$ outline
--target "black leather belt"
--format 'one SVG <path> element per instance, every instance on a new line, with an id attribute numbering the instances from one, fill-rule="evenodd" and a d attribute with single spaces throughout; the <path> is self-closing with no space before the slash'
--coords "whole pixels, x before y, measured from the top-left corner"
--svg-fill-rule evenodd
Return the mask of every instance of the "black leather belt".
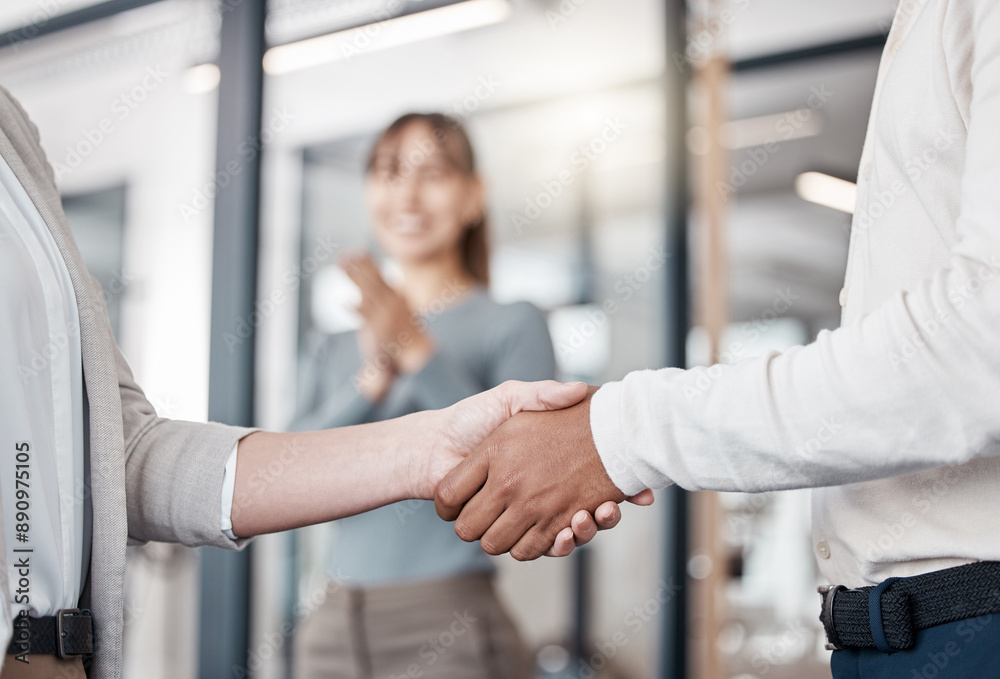
<path id="1" fill-rule="evenodd" d="M 826 632 L 829 650 L 849 648 L 875 648 L 886 653 L 908 649 L 914 645 L 917 631 L 960 620 L 1000 612 L 1000 562 L 978 562 L 907 578 L 891 578 L 877 586 L 851 589 L 841 586 L 823 586 L 818 589 L 823 597 L 823 607 L 820 617 Z"/>
<path id="2" fill-rule="evenodd" d="M 96 631 L 92 612 L 85 609 L 62 609 L 53 616 L 33 618 L 22 613 L 14 618 L 12 639 L 7 649 L 8 655 L 54 655 L 60 658 L 89 657 L 94 654 Z"/>

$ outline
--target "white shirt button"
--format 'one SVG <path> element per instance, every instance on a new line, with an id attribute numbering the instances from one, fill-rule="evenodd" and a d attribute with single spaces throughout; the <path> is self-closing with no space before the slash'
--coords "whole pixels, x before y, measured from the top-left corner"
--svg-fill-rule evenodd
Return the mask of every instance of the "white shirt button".
<path id="1" fill-rule="evenodd" d="M 816 551 L 819 556 L 823 559 L 829 559 L 831 555 L 830 548 L 828 544 L 825 540 L 822 540 L 817 543 L 816 547 Z"/>
<path id="2" fill-rule="evenodd" d="M 847 299 L 848 291 L 846 286 L 840 290 L 838 298 L 839 303 L 841 307 L 845 307 Z"/>
<path id="3" fill-rule="evenodd" d="M 870 179 L 872 167 L 870 161 L 866 161 L 861 167 L 859 172 L 859 176 L 861 180 L 866 182 Z"/>

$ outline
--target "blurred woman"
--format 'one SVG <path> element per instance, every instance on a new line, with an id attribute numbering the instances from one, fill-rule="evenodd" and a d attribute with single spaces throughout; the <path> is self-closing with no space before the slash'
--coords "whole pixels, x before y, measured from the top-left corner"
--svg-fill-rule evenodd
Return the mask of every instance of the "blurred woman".
<path id="1" fill-rule="evenodd" d="M 301 398 L 292 430 L 309 430 L 380 421 L 420 410 L 441 408 L 510 379 L 539 380 L 555 376 L 554 352 L 542 312 L 529 303 L 502 305 L 488 297 L 489 253 L 483 182 L 477 173 L 470 140 L 458 121 L 439 114 L 407 114 L 386 128 L 375 144 L 367 166 L 366 196 L 375 238 L 382 251 L 398 265 L 404 282 L 397 289 L 385 283 L 373 258 L 365 254 L 350 256 L 341 263 L 362 294 L 358 311 L 364 321 L 359 331 L 325 336 L 314 343 L 304 364 Z M 296 678 L 390 679 L 396 677 L 521 679 L 533 676 L 533 660 L 494 591 L 495 564 L 477 543 L 463 543 L 455 534 L 452 525 L 439 520 L 432 503 L 413 500 L 338 521 L 337 537 L 327 563 L 329 595 L 323 605 L 302 621 L 296 635 L 294 661 Z"/>

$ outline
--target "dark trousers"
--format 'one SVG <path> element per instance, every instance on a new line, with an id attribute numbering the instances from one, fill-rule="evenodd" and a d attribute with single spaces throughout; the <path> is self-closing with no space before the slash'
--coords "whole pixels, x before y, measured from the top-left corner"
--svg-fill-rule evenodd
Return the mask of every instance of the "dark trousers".
<path id="1" fill-rule="evenodd" d="M 913 648 L 889 654 L 872 649 L 849 649 L 835 651 L 832 655 L 831 666 L 834 679 L 989 679 L 1000 678 L 1000 614 L 972 618 L 927 629 L 917 632 L 917 642 Z"/>

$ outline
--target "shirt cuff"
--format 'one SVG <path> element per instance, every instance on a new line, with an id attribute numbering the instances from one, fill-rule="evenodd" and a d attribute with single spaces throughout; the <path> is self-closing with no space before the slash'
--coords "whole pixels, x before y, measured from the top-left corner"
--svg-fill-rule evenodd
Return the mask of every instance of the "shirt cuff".
<path id="1" fill-rule="evenodd" d="M 221 498 L 220 526 L 222 533 L 232 540 L 238 539 L 232 531 L 232 522 L 231 518 L 234 496 L 238 445 L 238 441 L 233 446 L 226 463 L 225 467 Z"/>
<path id="2" fill-rule="evenodd" d="M 620 416 L 620 402 L 623 383 L 613 382 L 604 385 L 593 395 L 590 406 L 590 424 L 593 439 L 599 455 L 607 473 L 618 489 L 628 496 L 633 496 L 647 488 L 633 469 L 632 462 Z"/>

